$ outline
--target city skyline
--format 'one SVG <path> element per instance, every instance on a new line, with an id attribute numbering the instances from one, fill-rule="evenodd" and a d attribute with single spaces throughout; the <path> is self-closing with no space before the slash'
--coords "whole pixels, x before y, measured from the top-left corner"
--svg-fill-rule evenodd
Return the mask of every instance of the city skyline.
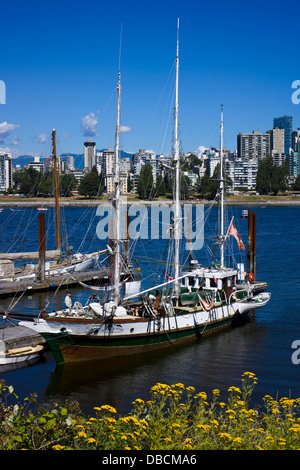
<path id="1" fill-rule="evenodd" d="M 180 18 L 179 45 L 180 68 L 179 83 L 179 122 L 183 153 L 196 152 L 199 147 L 219 147 L 220 105 L 224 104 L 224 147 L 235 151 L 239 132 L 249 133 L 258 129 L 263 133 L 273 128 L 273 119 L 285 115 L 293 116 L 294 129 L 300 126 L 300 106 L 292 102 L 292 83 L 299 78 L 298 71 L 293 65 L 297 56 L 299 39 L 297 19 L 300 7 L 295 1 L 286 1 L 283 8 L 279 2 L 250 2 L 243 4 L 232 0 L 226 5 L 219 1 L 203 5 L 196 1 L 154 2 L 117 1 L 113 4 L 91 1 L 88 6 L 74 4 L 66 0 L 60 3 L 55 0 L 50 9 L 37 2 L 6 4 L 1 8 L 3 17 L 2 34 L 3 47 L 0 64 L 0 79 L 6 85 L 6 102 L 0 105 L 0 147 L 8 150 L 14 157 L 25 154 L 47 156 L 51 148 L 51 131 L 56 128 L 59 153 L 82 153 L 85 140 L 94 139 L 97 148 L 114 147 L 115 105 L 120 46 L 121 41 L 120 67 L 122 82 L 122 123 L 121 149 L 133 154 L 141 148 L 154 150 L 158 154 L 171 152 L 173 106 L 170 98 L 172 94 L 172 75 L 176 52 L 177 18 Z"/>

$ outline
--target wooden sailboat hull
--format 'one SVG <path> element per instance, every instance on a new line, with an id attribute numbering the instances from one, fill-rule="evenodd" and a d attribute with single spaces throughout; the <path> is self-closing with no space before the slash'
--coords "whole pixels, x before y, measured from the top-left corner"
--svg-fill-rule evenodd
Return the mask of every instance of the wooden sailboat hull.
<path id="1" fill-rule="evenodd" d="M 225 302 L 207 311 L 195 308 L 179 307 L 176 315 L 153 318 L 144 318 L 127 315 L 117 317 L 96 319 L 65 316 L 61 317 L 54 314 L 38 320 L 33 324 L 29 322 L 21 322 L 21 324 L 37 331 L 45 338 L 52 352 L 57 363 L 128 355 L 170 346 L 193 340 L 218 330 L 230 324 L 235 317 L 239 317 L 260 306 L 264 306 L 265 302 L 259 303 L 238 301 L 229 304 Z"/>
<path id="2" fill-rule="evenodd" d="M 57 363 L 75 362 L 103 358 L 119 357 L 144 353 L 150 351 L 154 351 L 163 348 L 168 348 L 188 342 L 195 341 L 204 335 L 212 334 L 221 328 L 229 326 L 232 322 L 232 318 L 227 318 L 211 324 L 202 333 L 197 326 L 174 332 L 165 332 L 137 337 L 128 336 L 124 336 L 120 338 L 110 337 L 95 338 L 91 336 L 67 335 L 63 334 L 59 335 L 44 333 L 43 336 L 46 340 L 50 348 Z"/>

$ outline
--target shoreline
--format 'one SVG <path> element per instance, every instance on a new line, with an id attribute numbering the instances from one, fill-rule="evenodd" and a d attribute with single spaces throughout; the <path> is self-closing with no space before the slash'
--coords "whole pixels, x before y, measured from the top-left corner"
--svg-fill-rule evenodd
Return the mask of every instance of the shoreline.
<path id="1" fill-rule="evenodd" d="M 225 201 L 224 200 L 225 206 L 266 206 L 264 207 L 273 206 L 296 206 L 300 205 L 300 197 L 296 199 L 278 198 L 269 197 L 265 199 L 259 199 L 255 200 L 246 198 L 237 200 L 230 198 Z M 54 207 L 55 204 L 54 199 L 39 199 L 41 200 L 36 199 L 32 200 L 28 199 L 17 200 L 14 198 L 5 199 L 0 197 L 0 208 L 11 207 L 46 207 L 44 208 Z M 103 204 L 110 204 L 109 199 L 91 200 L 68 200 L 60 199 L 60 206 L 71 207 L 96 207 Z M 127 198 L 127 205 L 144 205 L 148 206 L 163 205 L 172 205 L 173 201 L 164 199 L 158 200 L 140 200 Z M 217 203 L 214 201 L 194 199 L 192 200 L 187 200 L 182 202 L 186 204 L 202 204 L 206 206 Z"/>

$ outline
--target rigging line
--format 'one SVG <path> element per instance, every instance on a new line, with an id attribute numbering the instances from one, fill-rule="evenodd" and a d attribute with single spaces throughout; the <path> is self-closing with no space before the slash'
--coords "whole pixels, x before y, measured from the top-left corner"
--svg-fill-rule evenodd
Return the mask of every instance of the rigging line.
<path id="1" fill-rule="evenodd" d="M 175 66 L 175 61 L 172 66 L 167 79 L 160 96 L 153 113 L 150 119 L 150 121 L 147 127 L 145 132 L 144 139 L 145 139 L 148 132 L 152 123 L 163 95 L 170 78 Z"/>
<path id="2" fill-rule="evenodd" d="M 165 129 L 165 132 L 163 137 L 163 141 L 161 147 L 161 153 L 163 153 L 163 148 L 165 144 L 166 135 L 168 127 L 169 127 L 170 117 L 173 110 L 173 106 L 175 94 L 175 90 L 173 90 L 173 95 L 172 102 L 171 100 L 170 107 L 167 122 Z"/>
<path id="3" fill-rule="evenodd" d="M 19 241 L 20 237 L 24 236 L 24 232 L 26 233 L 26 232 L 34 220 L 37 218 L 38 214 L 36 212 L 32 221 L 30 217 L 28 219 L 27 224 L 23 232 L 23 233 L 19 234 L 19 236 L 14 239 L 16 240 L 12 241 L 11 248 Z M 29 210 L 32 214 L 33 211 L 33 208 Z M 7 251 L 10 252 L 10 251 L 11 250 Z M 28 239 L 27 242 L 28 244 Z M 21 242 L 22 244 L 22 241 Z"/>

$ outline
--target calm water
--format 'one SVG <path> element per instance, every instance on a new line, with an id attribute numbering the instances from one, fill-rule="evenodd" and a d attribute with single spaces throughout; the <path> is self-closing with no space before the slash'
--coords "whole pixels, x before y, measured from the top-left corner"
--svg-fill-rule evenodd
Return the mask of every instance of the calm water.
<path id="1" fill-rule="evenodd" d="M 194 386 L 197 391 L 205 391 L 209 394 L 213 388 L 219 388 L 225 394 L 231 385 L 239 386 L 242 373 L 246 371 L 254 372 L 259 379 L 253 397 L 257 402 L 266 394 L 284 396 L 300 397 L 300 366 L 291 362 L 293 340 L 300 340 L 299 272 L 300 268 L 300 207 L 285 207 L 252 207 L 257 214 L 257 278 L 267 282 L 272 295 L 271 302 L 264 308 L 257 311 L 252 321 L 241 327 L 222 331 L 215 335 L 186 346 L 155 353 L 145 356 L 71 365 L 56 366 L 50 352 L 39 362 L 29 367 L 1 373 L 1 377 L 14 386 L 21 400 L 32 392 L 39 393 L 39 402 L 43 404 L 55 401 L 77 400 L 86 413 L 92 412 L 93 405 L 110 404 L 122 412 L 131 410 L 131 402 L 138 397 L 148 400 L 150 388 L 158 382 L 173 384 L 178 382 Z M 4 250 L 15 242 L 22 250 L 37 249 L 37 209 L 21 209 L 17 212 L 6 209 L 0 213 L 1 244 Z M 93 208 L 66 208 L 64 213 L 69 235 L 68 244 L 83 251 L 87 249 L 92 251 L 105 247 L 107 241 L 99 240 L 95 235 L 98 219 Z M 157 261 L 167 257 L 165 244 L 161 240 L 154 243 L 147 242 L 136 246 L 136 257 L 146 279 L 143 286 L 148 287 L 149 283 L 161 281 L 164 266 Z M 13 311 L 33 315 L 46 306 L 48 311 L 63 304 L 65 291 L 54 297 L 53 291 L 44 294 L 24 295 L 15 306 Z M 240 219 L 241 210 L 247 207 L 231 207 L 229 217 L 235 215 L 235 223 L 243 241 L 247 243 L 247 221 Z M 214 208 L 208 216 L 205 233 L 208 238 L 215 225 L 216 212 Z M 73 292 L 73 298 L 83 303 L 88 299 L 89 291 L 77 287 Z M 54 228 L 50 209 L 46 217 L 49 233 L 48 248 L 52 248 Z M 20 297 L 0 299 L 0 311 L 6 308 Z M 197 253 L 197 258 L 206 265 L 208 259 L 204 248 Z M 23 229 L 33 217 L 29 239 L 23 235 Z M 156 261 L 149 264 L 145 259 L 146 255 Z M 86 228 L 91 227 L 86 237 Z"/>

